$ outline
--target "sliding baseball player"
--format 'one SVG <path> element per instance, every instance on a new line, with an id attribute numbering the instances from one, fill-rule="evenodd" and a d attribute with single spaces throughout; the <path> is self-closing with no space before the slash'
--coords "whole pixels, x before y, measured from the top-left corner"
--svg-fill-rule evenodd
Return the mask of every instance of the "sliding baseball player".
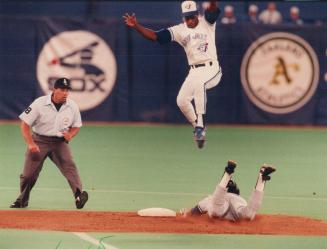
<path id="1" fill-rule="evenodd" d="M 230 160 L 227 164 L 222 178 L 213 193 L 213 194 L 201 200 L 196 206 L 191 209 L 182 209 L 181 212 L 184 217 L 206 214 L 211 218 L 217 218 L 235 221 L 242 219 L 246 219 L 253 220 L 262 203 L 264 192 L 265 183 L 271 179 L 270 174 L 276 171 L 274 167 L 264 164 L 260 169 L 255 189 L 253 190 L 248 202 L 240 196 L 240 191 L 235 182 L 231 180 L 232 176 L 236 167 L 236 162 Z"/>

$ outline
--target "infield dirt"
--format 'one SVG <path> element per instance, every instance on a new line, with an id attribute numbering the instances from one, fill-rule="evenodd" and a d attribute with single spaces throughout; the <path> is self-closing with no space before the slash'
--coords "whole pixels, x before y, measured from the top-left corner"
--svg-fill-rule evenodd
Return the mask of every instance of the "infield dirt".
<path id="1" fill-rule="evenodd" d="M 327 222 L 319 220 L 303 217 L 280 215 L 257 215 L 253 221 L 246 221 L 232 222 L 224 220 L 214 219 L 210 219 L 206 216 L 185 218 L 180 216 L 174 217 L 141 217 L 132 212 L 106 212 L 84 211 L 51 211 L 29 210 L 0 210 L 0 228 L 5 229 L 15 229 L 80 232 L 135 232 L 140 233 L 144 232 L 151 233 L 188 233 L 211 234 L 249 234 L 282 235 L 321 236 L 327 236 Z"/>

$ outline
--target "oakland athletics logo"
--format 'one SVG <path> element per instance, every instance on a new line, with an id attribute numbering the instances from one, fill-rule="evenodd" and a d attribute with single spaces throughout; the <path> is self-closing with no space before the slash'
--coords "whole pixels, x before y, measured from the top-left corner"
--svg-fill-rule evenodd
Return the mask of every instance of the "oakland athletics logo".
<path id="1" fill-rule="evenodd" d="M 298 36 L 288 33 L 277 32 L 262 36 L 249 47 L 243 59 L 241 69 L 241 79 L 243 87 L 247 95 L 256 106 L 265 111 L 273 113 L 280 114 L 292 112 L 300 108 L 310 100 L 316 89 L 318 84 L 319 68 L 317 57 L 310 45 L 304 40 Z"/>

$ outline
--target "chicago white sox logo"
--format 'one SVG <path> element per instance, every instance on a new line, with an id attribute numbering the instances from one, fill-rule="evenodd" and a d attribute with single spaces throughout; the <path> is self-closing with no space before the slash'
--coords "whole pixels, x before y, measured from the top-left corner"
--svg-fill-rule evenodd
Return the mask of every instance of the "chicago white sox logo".
<path id="1" fill-rule="evenodd" d="M 116 60 L 112 51 L 107 42 L 97 35 L 88 31 L 79 30 L 73 31 L 64 31 L 52 37 L 44 44 L 37 61 L 37 77 L 42 90 L 46 93 L 50 93 L 54 82 L 58 78 L 63 76 L 70 79 L 71 85 L 71 98 L 76 101 L 81 111 L 88 110 L 94 108 L 103 102 L 109 95 L 112 91 L 116 79 L 117 69 Z"/>

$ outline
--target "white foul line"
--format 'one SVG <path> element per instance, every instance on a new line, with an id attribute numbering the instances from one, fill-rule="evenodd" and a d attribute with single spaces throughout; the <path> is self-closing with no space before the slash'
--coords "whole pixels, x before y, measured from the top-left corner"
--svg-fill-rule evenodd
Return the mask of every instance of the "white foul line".
<path id="1" fill-rule="evenodd" d="M 102 189 L 92 190 L 85 189 L 88 191 L 96 193 L 113 193 L 134 194 L 156 195 L 160 195 L 167 196 L 165 195 L 174 196 L 199 196 L 199 197 L 208 195 L 208 193 L 196 193 L 174 192 L 166 192 L 144 191 L 122 190 L 111 189 L 111 190 Z M 327 197 L 321 197 L 299 196 L 281 196 L 265 195 L 265 199 L 279 199 L 296 200 L 317 201 L 327 201 Z M 58 191 L 69 192 L 72 191 L 68 188 L 64 189 L 65 188 L 38 188 L 36 187 L 34 191 Z M 17 190 L 17 187 L 0 187 L 0 190 Z"/>
<path id="2" fill-rule="evenodd" d="M 97 246 L 98 246 L 99 249 L 119 249 L 111 245 L 109 245 L 100 240 L 98 240 L 92 237 L 85 233 L 75 232 L 72 233 L 74 234 L 83 240 L 84 240 L 93 244 Z"/>

